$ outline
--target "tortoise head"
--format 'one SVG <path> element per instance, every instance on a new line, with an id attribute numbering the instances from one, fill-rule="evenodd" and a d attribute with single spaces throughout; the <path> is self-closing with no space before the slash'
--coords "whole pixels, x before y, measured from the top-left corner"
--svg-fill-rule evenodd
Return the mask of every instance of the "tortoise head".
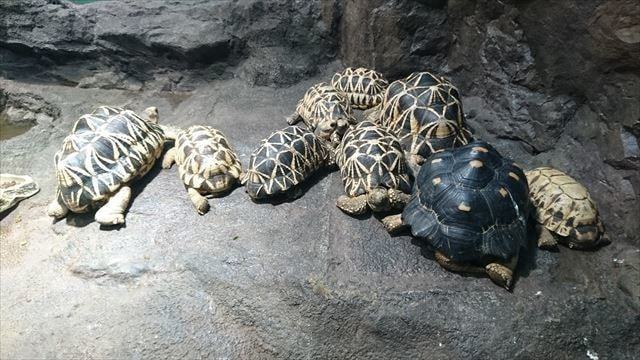
<path id="1" fill-rule="evenodd" d="M 367 203 L 370 208 L 373 212 L 383 212 L 391 210 L 391 204 L 388 193 L 387 189 L 381 187 L 377 187 L 369 191 L 367 195 Z"/>
<path id="2" fill-rule="evenodd" d="M 146 117 L 145 121 L 146 120 L 150 122 L 157 124 L 159 116 L 157 107 L 149 107 L 144 110 L 144 113 Z"/>

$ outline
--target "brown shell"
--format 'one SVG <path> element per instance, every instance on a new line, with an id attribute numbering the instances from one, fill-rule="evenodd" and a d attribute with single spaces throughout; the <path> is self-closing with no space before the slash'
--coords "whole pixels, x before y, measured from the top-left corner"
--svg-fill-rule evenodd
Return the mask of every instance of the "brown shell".
<path id="1" fill-rule="evenodd" d="M 535 219 L 549 230 L 561 236 L 573 236 L 582 238 L 586 237 L 594 239 L 598 238 L 602 229 L 597 209 L 586 188 L 564 172 L 548 167 L 540 167 L 525 173 L 530 187 L 530 196 L 535 209 Z"/>

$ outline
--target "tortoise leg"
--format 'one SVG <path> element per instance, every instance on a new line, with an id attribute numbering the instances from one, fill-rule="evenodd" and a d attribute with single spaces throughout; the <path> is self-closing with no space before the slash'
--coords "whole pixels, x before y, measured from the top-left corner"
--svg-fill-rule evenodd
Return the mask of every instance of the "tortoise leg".
<path id="1" fill-rule="evenodd" d="M 404 209 L 404 208 L 409 201 L 411 197 L 412 196 L 401 191 L 394 189 L 389 189 L 388 192 L 388 196 L 391 207 L 391 208 L 396 209 Z"/>
<path id="2" fill-rule="evenodd" d="M 109 199 L 107 203 L 100 208 L 95 214 L 94 220 L 103 225 L 111 225 L 122 224 L 125 222 L 124 217 L 124 213 L 129 203 L 131 195 L 131 188 L 127 186 L 123 186 Z"/>
<path id="3" fill-rule="evenodd" d="M 517 264 L 518 260 L 518 256 L 516 255 L 509 260 L 509 262 L 503 263 L 498 262 L 490 263 L 485 266 L 486 272 L 493 281 L 500 286 L 501 286 L 508 290 L 511 288 L 513 281 L 513 273 Z"/>
<path id="4" fill-rule="evenodd" d="M 406 228 L 407 228 L 407 225 L 402 221 L 401 214 L 396 214 L 398 215 L 393 215 L 384 217 L 381 221 L 386 230 L 391 234 L 393 234 L 397 233 Z"/>
<path id="5" fill-rule="evenodd" d="M 362 195 L 354 197 L 350 197 L 345 195 L 341 195 L 336 202 L 337 207 L 346 213 L 352 215 L 359 215 L 363 214 L 367 211 L 368 207 L 367 202 L 367 195 Z"/>
<path id="6" fill-rule="evenodd" d="M 47 208 L 47 212 L 48 216 L 58 219 L 63 218 L 67 214 L 69 210 L 67 206 L 62 202 L 60 197 L 58 193 L 55 199 L 49 204 Z"/>
<path id="7" fill-rule="evenodd" d="M 162 168 L 167 169 L 171 168 L 171 167 L 175 161 L 176 151 L 176 147 L 169 149 L 165 154 L 162 161 Z"/>
<path id="8" fill-rule="evenodd" d="M 293 125 L 301 121 L 302 119 L 302 117 L 296 112 L 290 115 L 291 116 L 286 117 L 286 120 L 289 125 Z"/>
<path id="9" fill-rule="evenodd" d="M 557 240 L 555 238 L 552 233 L 541 224 L 536 224 L 536 231 L 538 235 L 538 247 L 544 249 L 556 249 L 558 244 Z"/>
<path id="10" fill-rule="evenodd" d="M 448 270 L 453 272 L 470 273 L 485 273 L 485 269 L 481 267 L 463 264 L 458 263 L 454 262 L 448 257 L 439 251 L 435 251 L 435 259 L 439 265 Z"/>
<path id="11" fill-rule="evenodd" d="M 198 191 L 192 188 L 188 188 L 188 194 L 189 198 L 193 204 L 199 214 L 202 215 L 206 213 L 209 209 L 210 207 L 206 197 L 202 196 Z"/>

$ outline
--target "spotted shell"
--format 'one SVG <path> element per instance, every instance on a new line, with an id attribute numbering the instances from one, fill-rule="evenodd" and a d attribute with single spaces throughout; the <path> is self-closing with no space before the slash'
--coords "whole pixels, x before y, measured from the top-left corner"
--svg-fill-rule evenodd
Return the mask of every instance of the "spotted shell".
<path id="1" fill-rule="evenodd" d="M 403 221 L 410 226 L 414 236 L 424 238 L 435 248 L 456 262 L 471 262 L 491 258 L 507 260 L 518 254 L 520 247 L 525 244 L 529 201 L 527 181 L 522 170 L 510 160 L 501 156 L 494 148 L 485 142 L 475 141 L 465 146 L 433 155 L 422 167 L 416 180 L 416 185 L 411 199 L 402 214 Z"/>
<path id="2" fill-rule="evenodd" d="M 550 167 L 540 167 L 527 172 L 526 176 L 530 186 L 530 196 L 535 209 L 534 215 L 537 221 L 549 230 L 561 236 L 577 238 L 583 240 L 597 241 L 602 233 L 602 227 L 596 206 L 586 188 L 564 172 Z"/>
<path id="3" fill-rule="evenodd" d="M 343 71 L 334 75 L 331 81 L 333 88 L 345 96 L 353 108 L 364 110 L 369 109 L 378 105 L 382 102 L 384 92 L 388 86 L 388 81 L 384 78 L 382 74 L 376 71 L 364 68 L 353 68 L 349 67 Z"/>
<path id="4" fill-rule="evenodd" d="M 62 148 L 54 155 L 58 189 L 58 195 L 65 205 L 73 212 L 84 212 L 96 203 L 106 199 L 123 185 L 147 173 L 162 153 L 165 138 L 162 130 L 158 125 L 143 119 L 131 111 L 112 107 L 100 106 L 93 113 L 82 116 L 73 126 L 72 133 L 63 140 Z"/>
<path id="5" fill-rule="evenodd" d="M 465 125 L 461 101 L 457 88 L 446 80 L 427 72 L 411 74 L 408 78 L 395 81 L 387 88 L 381 108 L 377 113 L 379 123 L 388 127 L 398 136 L 404 149 L 411 154 L 420 156 L 426 159 L 433 153 L 467 144 L 470 139 L 470 134 Z"/>
<path id="6" fill-rule="evenodd" d="M 313 133 L 295 126 L 290 126 L 274 132 L 261 142 L 260 146 L 251 155 L 247 172 L 244 178 L 247 193 L 253 198 L 257 199 L 271 196 L 282 193 L 301 183 L 327 162 L 330 156 L 328 149 L 323 144 Z"/>
<path id="7" fill-rule="evenodd" d="M 399 142 L 395 136 L 386 129 L 368 121 L 364 121 L 348 130 L 337 150 L 337 159 L 344 185 L 346 194 L 352 197 L 368 193 L 372 189 L 379 187 L 401 190 L 406 193 L 411 193 L 411 180 L 407 171 L 405 157 Z"/>
<path id="8" fill-rule="evenodd" d="M 235 153 L 231 148 L 225 135 L 217 129 L 207 126 L 192 126 L 177 135 L 175 160 L 178 167 L 179 175 L 186 186 L 198 190 L 202 193 L 217 193 L 226 191 L 239 180 L 241 172 L 241 165 Z"/>

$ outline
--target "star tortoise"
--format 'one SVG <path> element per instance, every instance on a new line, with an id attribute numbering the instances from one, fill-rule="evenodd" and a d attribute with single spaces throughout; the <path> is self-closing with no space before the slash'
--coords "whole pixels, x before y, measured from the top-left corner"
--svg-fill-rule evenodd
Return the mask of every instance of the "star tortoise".
<path id="1" fill-rule="evenodd" d="M 124 212 L 128 205 L 131 195 L 130 183 L 147 173 L 161 155 L 166 138 L 161 127 L 157 125 L 158 113 L 156 108 L 152 107 L 145 110 L 148 119 L 143 119 L 132 111 L 114 107 L 100 106 L 90 114 L 82 115 L 73 126 L 72 133 L 63 140 L 62 148 L 55 154 L 54 159 L 57 181 L 56 197 L 50 204 L 47 210 L 48 215 L 57 218 L 63 218 L 69 211 L 80 213 L 99 207 L 94 217 L 97 222 L 104 225 L 124 224 Z"/>
<path id="2" fill-rule="evenodd" d="M 240 162 L 224 134 L 215 128 L 197 125 L 190 127 L 184 131 L 179 132 L 175 141 L 175 147 L 167 151 L 162 163 L 163 168 L 170 168 L 173 163 L 177 164 L 180 177 L 188 191 L 188 196 L 199 214 L 205 214 L 209 209 L 209 203 L 204 195 L 218 196 L 232 189 L 239 181 L 242 171 Z"/>
<path id="3" fill-rule="evenodd" d="M 338 144 L 348 126 L 355 124 L 356 120 L 353 116 L 351 107 L 345 97 L 334 89 L 331 85 L 324 83 L 320 83 L 309 88 L 301 100 L 298 102 L 295 113 L 286 118 L 289 125 L 293 125 L 303 121 L 309 131 L 314 132 L 318 138 L 330 144 L 334 147 Z"/>
<path id="4" fill-rule="evenodd" d="M 352 108 L 363 110 L 369 109 L 379 105 L 382 101 L 384 93 L 389 84 L 382 74 L 376 71 L 364 68 L 352 68 L 350 67 L 339 73 L 334 74 L 331 81 L 332 87 L 347 99 Z"/>
<path id="5" fill-rule="evenodd" d="M 606 235 L 595 204 L 591 198 L 586 188 L 564 172 L 550 167 L 540 167 L 525 173 L 530 187 L 530 197 L 535 208 L 534 217 L 539 224 L 538 229 L 539 238 L 538 245 L 542 247 L 554 247 L 558 245 L 556 239 L 550 232 L 557 234 L 558 241 L 574 249 L 588 249 L 608 244 L 610 241 Z"/>
<path id="6" fill-rule="evenodd" d="M 355 215 L 361 214 L 370 209 L 375 212 L 382 212 L 402 209 L 408 200 L 412 182 L 407 168 L 403 152 L 399 142 L 395 136 L 386 129 L 368 121 L 363 121 L 348 130 L 336 152 L 336 159 L 343 181 L 346 195 L 340 196 L 337 202 L 337 206 L 348 214 Z"/>
<path id="7" fill-rule="evenodd" d="M 432 154 L 440 151 L 457 147 L 467 144 L 471 138 L 470 133 L 465 124 L 461 100 L 457 88 L 445 79 L 427 72 L 412 73 L 406 78 L 394 81 L 386 90 L 383 101 L 379 107 L 367 115 L 367 119 L 371 119 L 380 124 L 387 127 L 397 135 L 407 155 L 407 159 L 411 164 L 420 165 Z"/>
<path id="8" fill-rule="evenodd" d="M 517 263 L 520 250 L 526 243 L 527 223 L 529 202 L 527 181 L 522 170 L 510 160 L 501 156 L 494 148 L 485 142 L 475 141 L 463 147 L 434 154 L 420 169 L 411 199 L 401 215 L 392 216 L 382 220 L 391 232 L 404 224 L 409 225 L 414 236 L 425 239 L 435 250 L 435 258 L 440 265 L 452 271 L 487 273 L 494 282 L 509 289 L 513 281 L 513 273 Z"/>
<path id="9" fill-rule="evenodd" d="M 299 190 L 299 185 L 318 169 L 333 162 L 331 153 L 324 143 L 311 132 L 295 126 L 289 126 L 281 130 L 273 132 L 267 138 L 262 140 L 259 146 L 251 155 L 248 168 L 242 179 L 247 192 L 252 199 L 262 199 L 287 193 L 294 197 L 300 194 L 289 192 L 294 188 Z"/>

